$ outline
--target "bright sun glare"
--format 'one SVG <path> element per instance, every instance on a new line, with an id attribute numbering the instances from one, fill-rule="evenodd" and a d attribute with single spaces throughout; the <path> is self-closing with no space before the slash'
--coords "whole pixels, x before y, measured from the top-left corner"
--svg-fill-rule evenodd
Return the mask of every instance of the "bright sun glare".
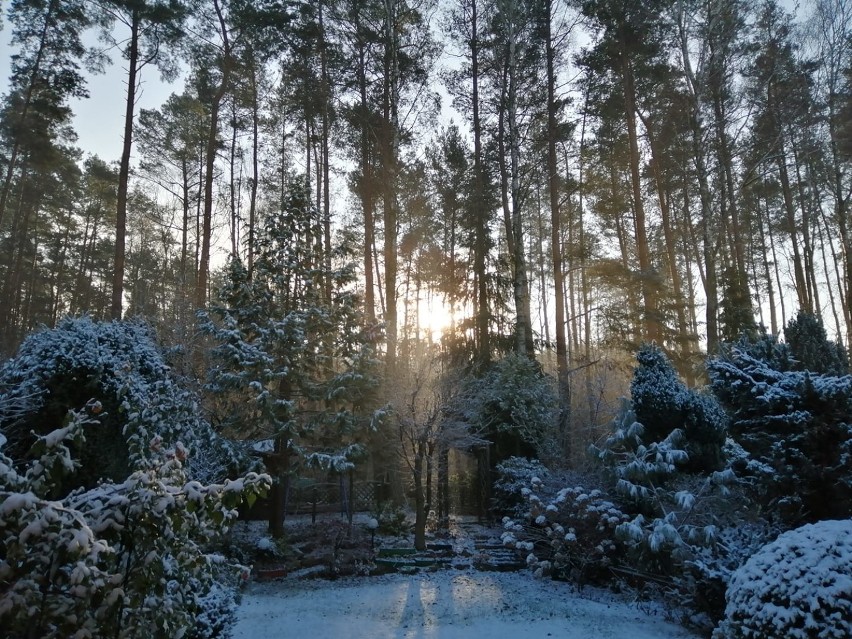
<path id="1" fill-rule="evenodd" d="M 453 323 L 453 314 L 449 306 L 445 305 L 442 300 L 434 298 L 421 302 L 420 308 L 420 325 L 422 330 L 431 334 L 433 340 L 437 340 L 441 338 L 445 332 L 449 330 Z"/>

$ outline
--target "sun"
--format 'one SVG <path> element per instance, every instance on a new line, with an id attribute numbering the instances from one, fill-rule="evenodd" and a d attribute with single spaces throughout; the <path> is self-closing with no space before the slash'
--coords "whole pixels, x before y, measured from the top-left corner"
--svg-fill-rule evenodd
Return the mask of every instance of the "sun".
<path id="1" fill-rule="evenodd" d="M 437 297 L 433 297 L 421 301 L 419 309 L 419 324 L 421 332 L 429 336 L 434 340 L 439 340 L 447 332 L 451 329 L 455 321 L 455 315 L 452 308 L 441 299 Z"/>

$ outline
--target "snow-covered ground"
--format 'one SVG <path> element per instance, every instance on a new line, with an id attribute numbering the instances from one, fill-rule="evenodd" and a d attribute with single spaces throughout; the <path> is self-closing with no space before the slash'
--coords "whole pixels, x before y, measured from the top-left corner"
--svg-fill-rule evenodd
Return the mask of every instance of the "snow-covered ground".
<path id="1" fill-rule="evenodd" d="M 693 639 L 697 636 L 658 615 L 651 616 L 633 604 L 626 603 L 605 592 L 591 589 L 578 593 L 567 584 L 535 579 L 525 573 L 489 573 L 469 571 L 445 571 L 433 573 L 352 578 L 330 581 L 287 580 L 252 584 L 244 593 L 233 634 L 233 639 L 392 639 L 540 639 L 548 637 L 563 639 Z"/>

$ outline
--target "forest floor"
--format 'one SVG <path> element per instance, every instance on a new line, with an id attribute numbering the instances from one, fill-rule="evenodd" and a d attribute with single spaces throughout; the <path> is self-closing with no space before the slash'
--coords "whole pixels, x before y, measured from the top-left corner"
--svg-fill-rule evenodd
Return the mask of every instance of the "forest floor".
<path id="1" fill-rule="evenodd" d="M 692 639 L 697 636 L 668 619 L 663 607 L 595 588 L 577 589 L 570 584 L 534 578 L 528 570 L 508 571 L 493 562 L 493 542 L 499 538 L 500 529 L 482 525 L 470 520 L 453 522 L 449 535 L 438 535 L 429 542 L 452 546 L 451 557 L 442 564 L 445 568 L 402 566 L 402 573 L 385 574 L 388 568 L 376 563 L 376 554 L 381 548 L 393 553 L 411 545 L 410 534 L 372 536 L 366 525 L 369 515 L 357 515 L 350 534 L 339 515 L 323 515 L 315 523 L 304 517 L 289 518 L 285 550 L 256 562 L 251 583 L 243 591 L 232 639 L 339 639 L 523 639 L 527 638 L 596 639 Z M 265 547 L 263 522 L 239 522 L 233 533 L 235 544 Z"/>

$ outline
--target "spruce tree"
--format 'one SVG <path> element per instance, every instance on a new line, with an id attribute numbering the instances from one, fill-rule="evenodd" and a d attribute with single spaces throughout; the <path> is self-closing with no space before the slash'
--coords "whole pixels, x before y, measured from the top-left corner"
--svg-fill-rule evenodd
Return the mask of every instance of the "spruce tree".
<path id="1" fill-rule="evenodd" d="M 282 535 L 287 486 L 297 462 L 305 462 L 340 473 L 351 470 L 356 459 L 363 455 L 362 434 L 373 424 L 369 409 L 377 382 L 374 348 L 377 334 L 374 326 L 364 326 L 360 300 L 353 291 L 354 273 L 351 248 L 344 242 L 335 248 L 330 269 L 324 253 L 322 219 L 303 183 L 291 181 L 280 210 L 268 212 L 263 230 L 258 234 L 254 269 L 250 274 L 239 258 L 232 255 L 218 305 L 213 306 L 212 317 L 202 313 L 203 327 L 216 343 L 213 352 L 216 363 L 209 373 L 209 387 L 217 401 L 218 425 L 227 435 L 242 440 L 254 440 L 265 451 L 268 470 L 274 477 L 270 526 L 273 536 Z"/>
<path id="2" fill-rule="evenodd" d="M 754 486 L 757 497 L 769 512 L 791 525 L 824 519 L 848 517 L 852 511 L 852 428 L 849 417 L 852 412 L 852 375 L 836 375 L 839 357 L 815 317 L 800 313 L 785 332 L 792 341 L 786 345 L 769 336 L 753 341 L 744 339 L 707 364 L 712 388 L 731 416 L 730 435 L 750 456 L 739 463 L 733 469 Z M 817 351 L 825 361 L 816 360 Z M 827 370 L 807 370 L 805 366 Z"/>
<path id="3" fill-rule="evenodd" d="M 793 366 L 794 370 L 801 370 L 830 375 L 845 375 L 849 373 L 849 365 L 846 351 L 841 344 L 828 340 L 826 332 L 821 319 L 814 315 L 800 310 L 795 318 L 791 319 L 784 331 L 785 338 L 794 362 Z"/>

